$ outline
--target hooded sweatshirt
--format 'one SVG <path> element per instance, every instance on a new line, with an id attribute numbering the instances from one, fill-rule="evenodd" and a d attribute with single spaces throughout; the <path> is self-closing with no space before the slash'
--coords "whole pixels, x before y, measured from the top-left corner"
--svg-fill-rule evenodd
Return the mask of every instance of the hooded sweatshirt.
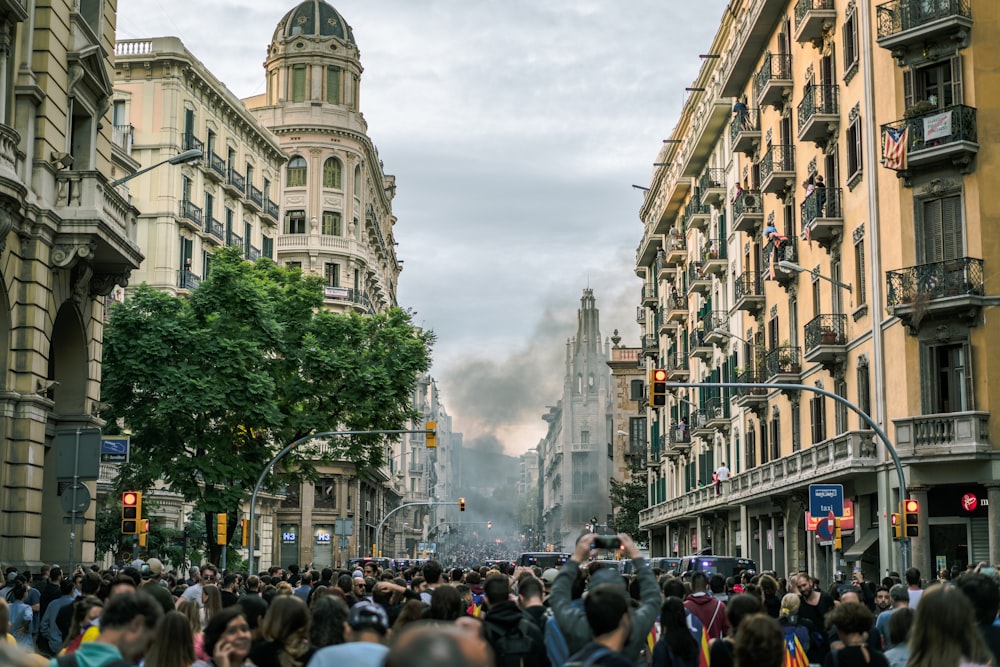
<path id="1" fill-rule="evenodd" d="M 119 663 L 124 659 L 118 647 L 104 642 L 93 641 L 81 645 L 74 653 L 76 657 L 78 667 L 103 667 L 107 665 Z M 48 663 L 48 667 L 56 667 L 58 659 L 54 658 Z"/>
<path id="2" fill-rule="evenodd" d="M 523 667 L 541 667 L 547 663 L 544 640 L 542 632 L 529 617 L 525 615 L 514 601 L 507 600 L 487 608 L 484 621 L 487 628 L 486 636 L 495 652 L 498 652 L 497 643 L 499 637 L 515 633 L 517 628 L 531 639 L 531 654 L 522 656 L 519 661 Z M 497 665 L 507 664 L 503 660 L 505 656 L 499 655 Z M 506 656 L 509 659 L 517 659 L 512 656 Z"/>
<path id="3" fill-rule="evenodd" d="M 698 617 L 705 629 L 709 639 L 716 639 L 727 635 L 730 627 L 725 605 L 711 595 L 706 592 L 691 593 L 683 604 L 691 613 Z"/>

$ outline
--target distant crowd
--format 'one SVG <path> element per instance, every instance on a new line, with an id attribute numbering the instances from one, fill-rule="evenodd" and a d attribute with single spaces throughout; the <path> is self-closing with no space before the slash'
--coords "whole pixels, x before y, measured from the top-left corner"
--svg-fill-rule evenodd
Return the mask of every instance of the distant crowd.
<path id="1" fill-rule="evenodd" d="M 134 562 L 121 569 L 79 568 L 68 574 L 56 566 L 31 573 L 6 568 L 0 607 L 0 665 L 64 667 L 434 667 L 730 667 L 854 667 L 974 667 L 1000 664 L 1000 589 L 994 569 L 983 564 L 941 574 L 928 585 L 915 568 L 872 583 L 859 568 L 825 586 L 807 573 L 742 572 L 738 578 L 695 570 L 680 578 L 651 568 L 628 534 L 617 537 L 635 573 L 623 577 L 612 560 L 599 559 L 597 535 L 583 535 L 570 559 L 559 569 L 515 567 L 505 560 L 492 565 L 444 567 L 435 560 L 399 570 L 383 570 L 374 559 L 353 570 L 288 566 L 257 573 L 222 572 L 209 563 L 186 572 L 167 572 L 157 558 Z"/>

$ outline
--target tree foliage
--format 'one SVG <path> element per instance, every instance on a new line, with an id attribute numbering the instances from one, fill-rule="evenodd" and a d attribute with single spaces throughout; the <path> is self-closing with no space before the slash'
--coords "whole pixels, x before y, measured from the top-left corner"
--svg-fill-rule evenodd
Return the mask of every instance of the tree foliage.
<path id="1" fill-rule="evenodd" d="M 337 314 L 324 311 L 321 281 L 263 259 L 253 264 L 243 261 L 239 247 L 216 251 L 208 277 L 186 298 L 159 292 L 144 285 L 112 310 L 104 341 L 102 400 L 111 405 L 108 421 L 131 434 L 132 450 L 129 463 L 122 467 L 119 486 L 150 490 L 157 480 L 205 513 L 208 527 L 215 512 L 229 512 L 229 538 L 238 522 L 237 510 L 249 496 L 265 464 L 285 445 L 315 432 L 343 430 L 401 430 L 414 415 L 410 399 L 418 377 L 429 368 L 433 334 L 413 327 L 409 314 L 397 308 L 379 315 Z M 388 437 L 375 435 L 340 439 L 332 449 L 334 458 L 353 461 L 362 469 L 383 464 Z M 304 448 L 289 455 L 289 467 L 300 477 L 313 475 L 315 455 Z"/>
<path id="2" fill-rule="evenodd" d="M 644 543 L 645 539 L 639 528 L 639 512 L 647 507 L 647 492 L 645 471 L 636 466 L 631 466 L 629 480 L 622 482 L 612 479 L 610 483 L 610 497 L 614 514 L 615 527 L 616 531 L 629 534 L 638 543 Z"/>

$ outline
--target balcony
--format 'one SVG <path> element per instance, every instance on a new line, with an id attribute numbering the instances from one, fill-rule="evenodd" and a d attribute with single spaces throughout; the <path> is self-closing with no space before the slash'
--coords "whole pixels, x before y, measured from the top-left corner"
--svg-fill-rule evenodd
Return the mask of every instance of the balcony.
<path id="1" fill-rule="evenodd" d="M 244 195 L 246 183 L 245 182 L 245 177 L 234 169 L 228 169 L 227 179 L 225 183 L 226 189 L 240 196 Z"/>
<path id="2" fill-rule="evenodd" d="M 688 301 L 687 296 L 676 293 L 667 298 L 667 320 L 682 323 L 686 322 L 688 318 Z"/>
<path id="3" fill-rule="evenodd" d="M 263 211 L 264 215 L 270 218 L 275 221 L 277 221 L 279 214 L 279 208 L 276 202 L 269 199 L 265 199 Z"/>
<path id="4" fill-rule="evenodd" d="M 800 206 L 801 226 L 805 240 L 810 242 L 815 241 L 825 248 L 830 249 L 834 243 L 839 242 L 843 232 L 844 221 L 842 203 L 842 188 L 835 188 L 824 187 L 815 189 L 803 202 Z"/>
<path id="5" fill-rule="evenodd" d="M 349 288 L 328 286 L 324 286 L 324 299 L 331 301 L 346 302 L 363 305 L 367 305 L 367 300 L 359 291 Z"/>
<path id="6" fill-rule="evenodd" d="M 133 143 L 134 131 L 134 126 L 130 124 L 112 125 L 112 144 L 120 149 L 127 155 L 131 155 Z"/>
<path id="7" fill-rule="evenodd" d="M 683 421 L 672 426 L 668 431 L 668 446 L 667 453 L 675 455 L 683 455 L 690 451 L 691 447 L 691 434 L 689 429 Z"/>
<path id="8" fill-rule="evenodd" d="M 714 353 L 714 349 L 711 345 L 705 338 L 705 330 L 698 328 L 688 333 L 688 347 L 690 356 L 707 362 L 710 361 Z"/>
<path id="9" fill-rule="evenodd" d="M 185 133 L 183 136 L 183 150 L 187 151 L 188 150 L 196 149 L 204 151 L 204 142 L 197 138 L 191 133 Z"/>
<path id="10" fill-rule="evenodd" d="M 685 207 L 685 212 L 686 228 L 691 229 L 704 229 L 711 219 L 711 206 L 699 203 L 700 195 L 699 190 L 696 188 L 692 198 Z"/>
<path id="11" fill-rule="evenodd" d="M 659 337 L 655 334 L 646 334 L 642 336 L 642 352 L 644 356 L 655 358 L 659 356 Z"/>
<path id="12" fill-rule="evenodd" d="M 666 367 L 667 375 L 669 380 L 681 382 L 687 381 L 689 377 L 689 368 L 688 359 L 684 356 L 678 354 L 673 349 L 668 353 Z"/>
<path id="13" fill-rule="evenodd" d="M 225 183 L 227 174 L 226 171 L 226 164 L 223 158 L 213 152 L 209 151 L 203 159 L 203 167 L 205 171 L 205 175 L 210 179 L 217 183 Z"/>
<path id="14" fill-rule="evenodd" d="M 666 262 L 666 253 L 662 250 L 657 253 L 655 264 L 655 271 L 656 278 L 659 282 L 672 280 L 677 275 L 678 265 Z"/>
<path id="15" fill-rule="evenodd" d="M 991 413 L 979 411 L 922 415 L 892 420 L 895 426 L 895 445 L 899 456 L 906 459 L 919 457 L 952 461 L 957 457 L 974 458 L 989 458 L 994 450 L 990 438 L 989 419 Z"/>
<path id="16" fill-rule="evenodd" d="M 641 297 L 642 306 L 653 307 L 656 305 L 658 299 L 655 285 L 651 283 L 646 283 L 642 286 Z"/>
<path id="17" fill-rule="evenodd" d="M 733 151 L 749 155 L 753 154 L 761 142 L 760 117 L 759 108 L 748 108 L 744 114 L 735 114 L 730 124 L 730 138 Z"/>
<path id="18" fill-rule="evenodd" d="M 687 275 L 688 293 L 697 293 L 706 294 L 710 292 L 712 284 L 711 276 L 705 273 L 702 262 L 695 261 L 688 265 Z"/>
<path id="19" fill-rule="evenodd" d="M 797 107 L 798 135 L 800 141 L 810 141 L 823 148 L 829 141 L 835 141 L 839 130 L 839 87 L 835 85 L 809 85 L 806 89 L 802 100 Z"/>
<path id="20" fill-rule="evenodd" d="M 237 234 L 233 232 L 229 231 L 226 235 L 227 236 L 226 243 L 229 246 L 237 246 L 241 247 L 244 245 L 244 241 L 242 237 Z"/>
<path id="21" fill-rule="evenodd" d="M 725 170 L 720 168 L 710 168 L 705 170 L 699 182 L 700 198 L 701 204 L 706 206 L 719 205 L 724 201 L 725 195 Z"/>
<path id="22" fill-rule="evenodd" d="M 690 414 L 691 426 L 691 432 L 692 436 L 704 439 L 708 442 L 711 442 L 715 435 L 715 429 L 709 425 L 708 413 L 704 410 L 695 410 Z"/>
<path id="23" fill-rule="evenodd" d="M 646 319 L 646 308 L 643 306 L 637 306 L 636 311 L 636 322 L 641 325 L 645 323 Z"/>
<path id="24" fill-rule="evenodd" d="M 248 244 L 245 247 L 245 257 L 248 261 L 252 262 L 256 262 L 261 256 L 260 249 Z"/>
<path id="25" fill-rule="evenodd" d="M 805 345 L 805 360 L 811 363 L 819 363 L 829 369 L 845 360 L 848 339 L 847 332 L 847 314 L 820 314 L 808 322 L 804 327 Z"/>
<path id="26" fill-rule="evenodd" d="M 775 242 L 771 241 L 762 248 L 762 265 L 768 267 L 768 277 L 786 288 L 798 278 L 798 271 L 781 269 L 778 263 L 782 261 L 797 262 L 797 244 L 795 238 L 790 237 L 781 242 L 780 247 L 775 247 Z"/>
<path id="27" fill-rule="evenodd" d="M 768 389 L 763 387 L 755 387 L 751 388 L 736 388 L 735 402 L 738 406 L 746 408 L 756 412 L 766 409 Z M 766 381 L 765 374 L 763 370 L 756 372 L 752 369 L 737 373 L 736 382 L 741 383 L 758 383 Z"/>
<path id="28" fill-rule="evenodd" d="M 762 157 L 759 164 L 761 183 L 761 191 L 766 193 L 781 194 L 795 188 L 795 145 L 772 145 Z"/>
<path id="29" fill-rule="evenodd" d="M 201 277 L 188 270 L 180 270 L 178 273 L 177 287 L 181 289 L 195 289 L 200 285 Z"/>
<path id="30" fill-rule="evenodd" d="M 727 331 L 729 324 L 729 313 L 726 311 L 713 311 L 709 310 L 702 314 L 699 321 L 704 325 L 704 339 L 706 343 L 722 348 L 728 343 L 730 337 L 721 333 L 717 333 L 716 330 Z"/>
<path id="31" fill-rule="evenodd" d="M 221 222 L 209 216 L 206 221 L 206 230 L 210 236 L 215 238 L 221 243 L 224 239 L 224 228 Z"/>
<path id="32" fill-rule="evenodd" d="M 972 162 L 979 149 L 977 121 L 977 112 L 975 108 L 962 105 L 958 105 L 942 109 L 934 109 L 925 113 L 881 126 L 882 163 L 886 166 L 910 175 L 915 171 L 950 163 L 962 173 L 970 173 L 973 169 Z M 905 153 L 894 149 L 894 140 L 905 141 Z M 886 143 L 887 135 L 889 140 L 888 156 Z"/>
<path id="33" fill-rule="evenodd" d="M 728 261 L 726 255 L 727 246 L 724 239 L 707 239 L 703 244 L 701 256 L 702 256 L 703 270 L 706 275 L 724 274 L 728 267 Z"/>
<path id="34" fill-rule="evenodd" d="M 734 307 L 738 310 L 751 313 L 755 313 L 761 309 L 765 302 L 763 283 L 760 272 L 754 271 L 746 271 L 737 278 L 734 287 L 734 294 L 735 300 Z"/>
<path id="35" fill-rule="evenodd" d="M 895 316 L 900 318 L 912 333 L 916 333 L 922 321 L 955 319 L 967 322 L 975 321 L 983 304 L 984 286 L 983 259 L 963 257 L 886 272 L 887 288 L 887 304 Z"/>
<path id="36" fill-rule="evenodd" d="M 179 219 L 182 226 L 197 231 L 202 230 L 203 220 L 202 209 L 195 205 L 189 201 L 183 200 L 179 202 Z"/>
<path id="37" fill-rule="evenodd" d="M 737 194 L 733 202 L 734 231 L 754 234 L 756 229 L 763 221 L 763 208 L 761 192 L 756 190 L 743 190 Z"/>
<path id="38" fill-rule="evenodd" d="M 729 402 L 721 396 L 713 396 L 705 400 L 704 405 L 704 412 L 707 418 L 707 425 L 711 428 L 717 430 L 728 431 L 731 424 L 731 414 Z"/>
<path id="39" fill-rule="evenodd" d="M 922 50 L 931 42 L 953 42 L 959 49 L 967 46 L 972 25 L 971 0 L 892 0 L 876 6 L 877 42 L 880 47 L 893 51 L 893 56 L 905 54 L 909 49 Z"/>
<path id="40" fill-rule="evenodd" d="M 661 308 L 657 314 L 656 321 L 656 326 L 655 330 L 661 335 L 670 335 L 677 331 L 679 325 L 677 321 L 668 318 L 668 312 L 666 308 Z"/>
<path id="41" fill-rule="evenodd" d="M 802 359 L 801 348 L 796 346 L 782 345 L 767 352 L 765 359 L 765 372 L 768 382 L 798 382 L 802 371 L 801 363 Z"/>
<path id="42" fill-rule="evenodd" d="M 767 53 L 764 58 L 762 67 L 755 75 L 756 100 L 759 105 L 779 107 L 783 106 L 785 100 L 791 98 L 793 84 L 792 77 L 791 54 L 777 54 Z"/>
<path id="43" fill-rule="evenodd" d="M 257 211 L 261 211 L 263 207 L 263 198 L 262 191 L 251 184 L 248 187 L 247 197 L 246 202 L 252 205 L 250 206 Z"/>
<path id="44" fill-rule="evenodd" d="M 799 0 L 795 7 L 795 26 L 794 31 L 796 41 L 800 43 L 813 43 L 822 40 L 825 33 L 834 27 L 836 19 L 836 11 L 833 0 Z"/>
<path id="45" fill-rule="evenodd" d="M 686 239 L 682 232 L 676 228 L 672 228 L 667 238 L 667 246 L 665 250 L 666 256 L 666 262 L 669 264 L 683 264 L 687 258 L 687 248 Z"/>

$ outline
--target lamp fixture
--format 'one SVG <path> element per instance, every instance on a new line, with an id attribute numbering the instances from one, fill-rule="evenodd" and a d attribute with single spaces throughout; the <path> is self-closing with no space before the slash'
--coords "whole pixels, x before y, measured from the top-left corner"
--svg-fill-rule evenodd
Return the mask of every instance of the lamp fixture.
<path id="1" fill-rule="evenodd" d="M 802 273 L 809 273 L 817 278 L 825 280 L 837 286 L 847 290 L 849 293 L 853 293 L 852 285 L 840 281 L 821 274 L 817 270 L 811 271 L 797 264 L 787 260 L 782 260 L 778 262 L 778 267 L 786 271 Z"/>

